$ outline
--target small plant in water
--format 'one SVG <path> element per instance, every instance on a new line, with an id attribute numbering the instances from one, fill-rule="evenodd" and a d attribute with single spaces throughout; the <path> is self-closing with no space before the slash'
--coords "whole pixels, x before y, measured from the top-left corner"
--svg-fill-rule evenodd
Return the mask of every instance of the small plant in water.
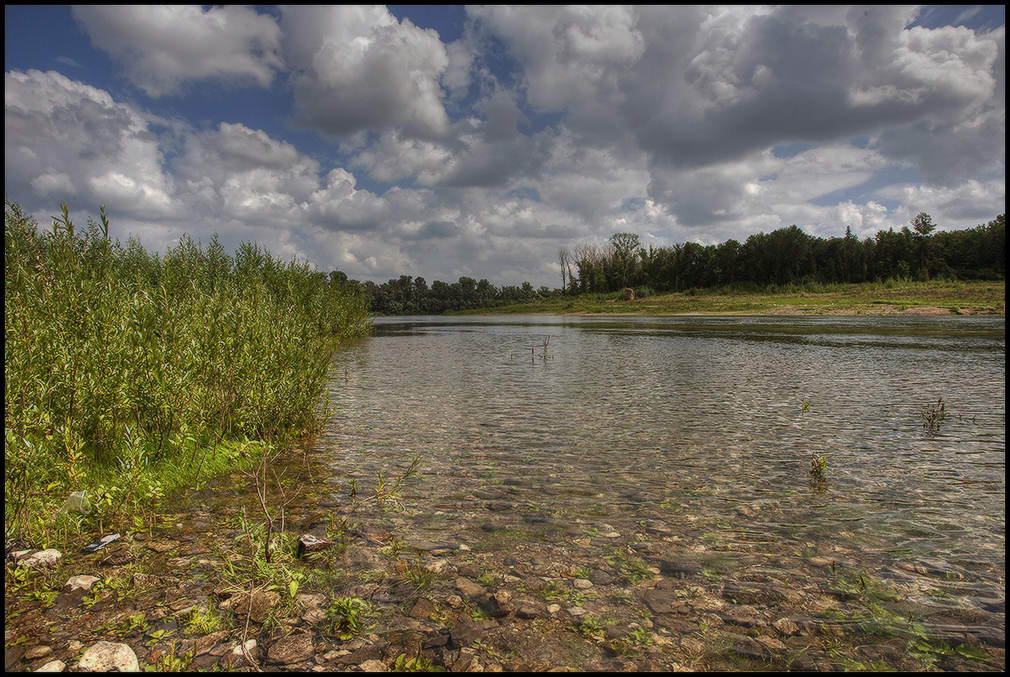
<path id="1" fill-rule="evenodd" d="M 934 435 L 939 432 L 941 424 L 946 419 L 945 408 L 945 404 L 942 398 L 939 398 L 935 404 L 931 404 L 924 408 L 920 415 L 924 419 L 923 427 L 929 435 Z"/>
<path id="2" fill-rule="evenodd" d="M 820 455 L 813 453 L 810 460 L 810 465 L 809 474 L 811 479 L 811 483 L 814 489 L 820 491 L 824 490 L 827 477 L 827 459 L 825 455 Z"/>
<path id="3" fill-rule="evenodd" d="M 336 598 L 325 613 L 331 622 L 331 631 L 342 639 L 349 639 L 363 629 L 362 617 L 370 611 L 370 605 L 365 600 L 358 598 Z"/>
<path id="4" fill-rule="evenodd" d="M 808 411 L 810 407 L 810 403 L 806 400 L 802 400 L 801 403 L 801 413 L 807 412 Z"/>

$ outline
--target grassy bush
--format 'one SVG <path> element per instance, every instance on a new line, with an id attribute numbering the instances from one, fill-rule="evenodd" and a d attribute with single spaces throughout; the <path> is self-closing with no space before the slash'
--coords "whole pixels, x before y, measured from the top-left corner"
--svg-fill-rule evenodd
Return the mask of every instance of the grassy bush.
<path id="1" fill-rule="evenodd" d="M 87 525 L 104 527 L 116 520 L 141 516 L 173 489 L 197 483 L 201 478 L 247 461 L 270 445 L 280 445 L 317 429 L 332 351 L 340 340 L 368 330 L 366 300 L 337 280 L 298 262 L 283 263 L 255 245 L 244 244 L 230 257 L 214 237 L 206 248 L 186 238 L 164 255 L 150 254 L 132 238 L 125 247 L 109 238 L 105 212 L 83 232 L 76 231 L 65 206 L 50 230 L 42 231 L 14 202 L 5 207 L 5 533 L 40 546 Z M 85 490 L 93 509 L 88 516 L 58 511 L 70 493 Z"/>

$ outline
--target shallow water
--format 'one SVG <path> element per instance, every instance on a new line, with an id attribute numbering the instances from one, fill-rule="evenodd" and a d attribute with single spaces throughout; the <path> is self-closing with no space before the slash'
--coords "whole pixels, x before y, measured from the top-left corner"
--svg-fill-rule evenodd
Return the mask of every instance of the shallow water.
<path id="1" fill-rule="evenodd" d="M 887 578 L 921 580 L 922 603 L 940 608 L 1005 598 L 1005 320 L 976 318 L 595 318 L 537 317 L 377 318 L 372 336 L 343 349 L 336 358 L 331 394 L 338 413 L 318 442 L 338 478 L 374 478 L 377 469 L 392 475 L 418 454 L 422 481 L 410 483 L 403 498 L 408 511 L 393 524 L 415 539 L 466 544 L 491 531 L 486 524 L 516 527 L 516 537 L 549 541 L 582 532 L 592 537 L 615 534 L 613 543 L 660 538 L 687 552 L 734 557 L 775 556 L 768 569 L 785 569 L 817 553 L 840 552 L 848 565 Z M 942 396 L 948 416 L 934 436 L 923 429 L 922 409 Z M 811 481 L 808 464 L 812 453 L 827 456 L 828 472 L 823 486 Z M 540 344 L 551 336 L 546 360 Z"/>

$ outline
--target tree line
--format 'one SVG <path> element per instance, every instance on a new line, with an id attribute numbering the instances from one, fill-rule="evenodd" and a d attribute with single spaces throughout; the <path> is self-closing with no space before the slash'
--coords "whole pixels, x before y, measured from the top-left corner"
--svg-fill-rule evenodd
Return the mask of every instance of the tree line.
<path id="1" fill-rule="evenodd" d="M 860 239 L 847 228 L 845 236 L 825 238 L 808 234 L 795 225 L 749 236 L 743 243 L 733 239 L 712 246 L 689 242 L 644 248 L 637 234 L 616 232 L 605 246 L 586 244 L 556 250 L 562 286 L 554 289 L 543 286 L 536 290 L 528 281 L 519 286 L 493 286 L 489 281 L 462 277 L 456 283 L 434 282 L 429 286 L 424 278 L 404 275 L 380 285 L 341 278 L 344 283 L 362 290 L 369 300 L 371 312 L 382 314 L 438 314 L 443 312 L 534 302 L 561 295 L 614 292 L 633 287 L 638 295 L 726 286 L 747 289 L 803 283 L 855 283 L 899 279 L 922 280 L 936 279 L 1001 280 L 1005 278 L 1005 213 L 975 228 L 940 232 L 930 216 L 920 212 L 905 228 L 880 230 L 875 236 Z"/>

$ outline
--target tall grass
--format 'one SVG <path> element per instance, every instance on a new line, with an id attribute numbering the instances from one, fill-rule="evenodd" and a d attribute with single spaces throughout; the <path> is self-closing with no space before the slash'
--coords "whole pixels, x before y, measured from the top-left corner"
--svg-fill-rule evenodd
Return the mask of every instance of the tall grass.
<path id="1" fill-rule="evenodd" d="M 230 257 L 214 237 L 206 248 L 186 238 L 162 256 L 151 254 L 132 238 L 125 246 L 109 239 L 106 213 L 82 231 L 74 227 L 65 205 L 49 230 L 43 230 L 15 203 L 5 206 L 5 536 L 46 541 L 97 520 L 100 526 L 148 510 L 174 489 L 249 459 L 258 449 L 286 443 L 317 428 L 332 351 L 340 340 L 363 333 L 368 327 L 366 300 L 337 280 L 298 262 L 284 263 L 253 244 L 244 244 Z M 70 492 L 85 491 L 93 510 L 89 517 L 59 512 Z"/>

